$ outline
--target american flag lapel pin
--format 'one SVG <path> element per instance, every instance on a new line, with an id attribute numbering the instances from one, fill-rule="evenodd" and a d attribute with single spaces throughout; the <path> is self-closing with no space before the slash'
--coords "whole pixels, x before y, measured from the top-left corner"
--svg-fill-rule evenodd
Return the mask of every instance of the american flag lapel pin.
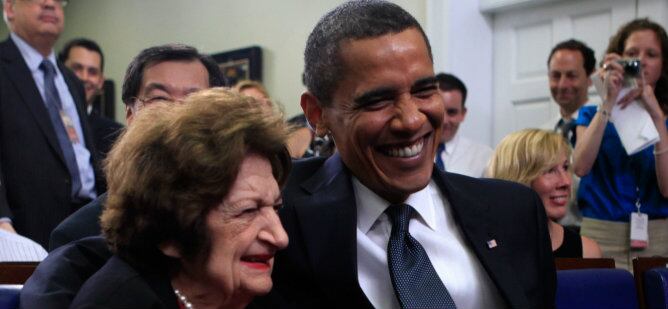
<path id="1" fill-rule="evenodd" d="M 491 239 L 486 242 L 489 249 L 493 249 L 493 248 L 497 247 L 497 243 L 495 239 Z"/>

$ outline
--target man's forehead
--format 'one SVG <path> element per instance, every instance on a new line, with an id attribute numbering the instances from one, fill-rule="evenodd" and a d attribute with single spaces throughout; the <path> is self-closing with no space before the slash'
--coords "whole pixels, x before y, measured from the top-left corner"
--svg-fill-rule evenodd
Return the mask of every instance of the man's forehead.
<path id="1" fill-rule="evenodd" d="M 81 46 L 73 46 L 70 50 L 67 56 L 67 61 L 73 61 L 79 63 L 81 63 L 84 57 L 88 59 L 92 57 L 96 59 L 98 69 L 101 65 L 101 55 L 97 51 L 91 50 Z"/>
<path id="2" fill-rule="evenodd" d="M 584 59 L 580 51 L 576 50 L 566 49 L 562 49 L 555 52 L 552 57 L 550 61 L 549 66 L 551 68 L 558 66 L 576 66 L 581 67 L 584 69 L 583 65 Z"/>
<path id="3" fill-rule="evenodd" d="M 151 62 L 144 67 L 141 85 L 141 91 L 145 92 L 156 89 L 166 91 L 177 91 L 190 92 L 202 89 L 209 88 L 209 79 L 208 72 L 202 63 L 197 59 L 184 59 L 182 60 L 168 60 Z"/>

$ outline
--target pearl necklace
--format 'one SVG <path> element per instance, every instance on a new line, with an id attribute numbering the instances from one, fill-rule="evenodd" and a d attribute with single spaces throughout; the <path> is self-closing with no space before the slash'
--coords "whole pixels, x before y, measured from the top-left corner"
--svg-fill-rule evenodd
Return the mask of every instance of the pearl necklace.
<path id="1" fill-rule="evenodd" d="M 174 292 L 178 299 L 184 306 L 187 309 L 194 309 L 194 307 L 192 304 L 185 295 L 181 293 L 178 289 L 174 289 Z"/>

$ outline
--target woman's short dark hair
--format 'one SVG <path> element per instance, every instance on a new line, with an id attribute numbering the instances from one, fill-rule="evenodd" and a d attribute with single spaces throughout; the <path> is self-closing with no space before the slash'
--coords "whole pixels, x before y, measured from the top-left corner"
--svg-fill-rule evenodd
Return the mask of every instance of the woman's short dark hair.
<path id="1" fill-rule="evenodd" d="M 631 34 L 638 31 L 646 30 L 650 30 L 654 32 L 659 42 L 662 56 L 662 67 L 661 74 L 655 88 L 655 95 L 664 113 L 668 114 L 668 36 L 664 28 L 657 23 L 646 18 L 642 18 L 640 19 L 635 19 L 621 26 L 617 33 L 611 37 L 606 53 L 615 53 L 622 55 L 625 49 L 626 41 Z"/>
<path id="2" fill-rule="evenodd" d="M 109 188 L 106 207 L 101 217 L 102 231 L 112 251 L 130 260 L 148 262 L 156 257 L 163 257 L 157 247 L 164 244 L 176 245 L 184 259 L 198 261 L 209 256 L 210 242 L 205 219 L 210 210 L 221 202 L 228 192 L 235 180 L 241 164 L 248 152 L 258 153 L 270 161 L 274 175 L 280 186 L 284 183 L 290 168 L 290 157 L 285 145 L 288 132 L 281 114 L 262 107 L 251 98 L 220 88 L 199 91 L 187 97 L 183 104 L 158 104 L 146 108 L 136 115 L 131 125 L 110 152 L 104 166 Z"/>

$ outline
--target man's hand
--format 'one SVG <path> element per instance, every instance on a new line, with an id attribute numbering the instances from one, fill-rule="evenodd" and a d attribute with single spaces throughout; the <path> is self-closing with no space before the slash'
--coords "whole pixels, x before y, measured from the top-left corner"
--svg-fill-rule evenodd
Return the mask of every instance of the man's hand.
<path id="1" fill-rule="evenodd" d="M 16 232 L 13 227 L 11 223 L 7 222 L 0 222 L 0 229 L 16 234 Z"/>

